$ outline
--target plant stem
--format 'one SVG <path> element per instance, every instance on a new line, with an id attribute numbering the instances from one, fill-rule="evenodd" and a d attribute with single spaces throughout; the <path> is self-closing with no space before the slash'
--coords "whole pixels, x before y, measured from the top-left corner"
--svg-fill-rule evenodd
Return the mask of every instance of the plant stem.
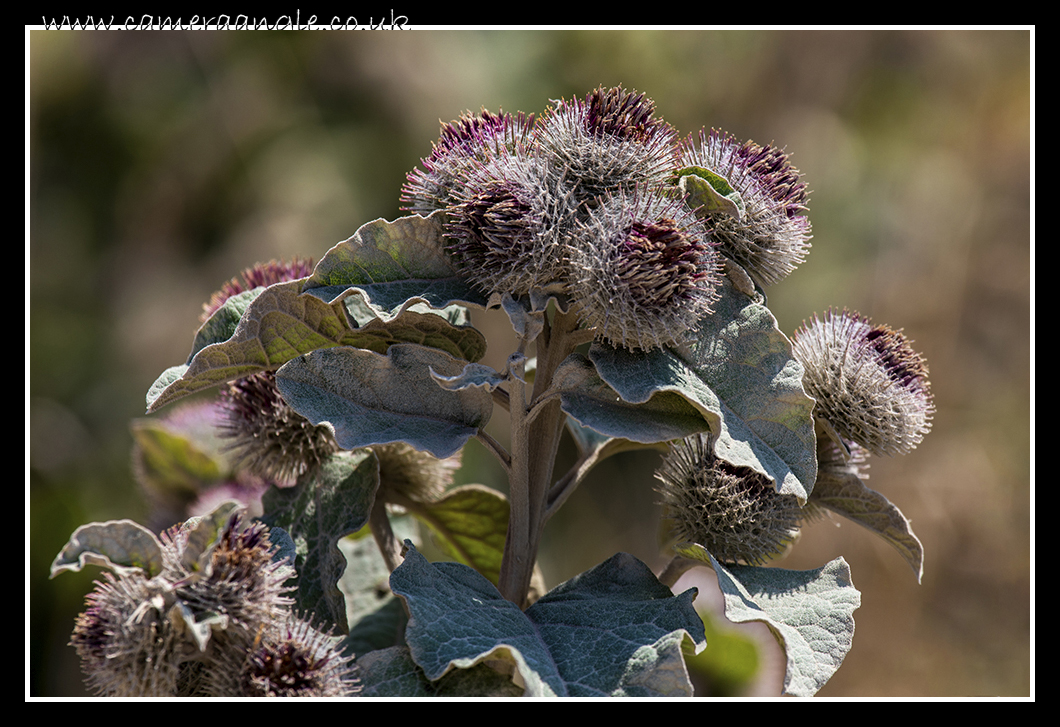
<path id="1" fill-rule="evenodd" d="M 526 386 L 521 379 L 521 366 L 513 378 L 510 405 L 512 439 L 510 477 L 510 516 L 504 556 L 500 572 L 499 589 L 504 597 L 521 607 L 525 606 L 547 511 L 547 501 L 557 449 L 565 420 L 558 397 L 544 404 L 532 421 L 527 419 L 527 412 L 536 399 L 549 390 L 554 371 L 573 349 L 572 336 L 578 325 L 577 317 L 557 311 L 550 325 L 546 317 L 544 328 L 537 339 L 537 364 L 532 397 L 527 401 Z"/>

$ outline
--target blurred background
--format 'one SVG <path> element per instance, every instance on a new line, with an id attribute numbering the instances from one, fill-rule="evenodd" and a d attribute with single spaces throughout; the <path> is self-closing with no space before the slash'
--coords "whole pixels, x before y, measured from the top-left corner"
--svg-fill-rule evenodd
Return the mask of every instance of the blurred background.
<path id="1" fill-rule="evenodd" d="M 69 635 L 98 569 L 47 580 L 48 565 L 77 526 L 91 521 L 145 517 L 145 503 L 130 473 L 130 420 L 144 415 L 146 391 L 160 372 L 186 359 L 202 304 L 222 283 L 256 261 L 303 254 L 317 259 L 368 220 L 400 216 L 398 197 L 406 173 L 428 154 L 440 124 L 470 110 L 543 112 L 550 100 L 616 84 L 647 93 L 682 135 L 713 125 L 742 138 L 786 147 L 811 188 L 812 253 L 796 273 L 768 291 L 770 307 L 789 336 L 808 316 L 847 306 L 904 332 L 929 362 L 937 412 L 932 433 L 908 457 L 872 460 L 869 484 L 901 508 L 926 548 L 923 583 L 888 544 L 847 521 L 823 520 L 809 527 L 783 567 L 809 570 L 843 555 L 862 594 L 852 651 L 820 696 L 1029 696 L 1032 684 L 1031 471 L 1031 33 L 1017 30 L 693 31 L 29 32 L 28 467 L 27 619 L 28 691 L 35 697 L 85 694 Z M 541 565 L 550 587 L 624 550 L 660 569 L 654 484 L 657 452 L 623 454 L 603 463 L 548 527 Z M 769 637 L 760 640 L 761 679 L 747 693 L 777 695 L 784 662 Z M 481 450 L 470 450 L 461 479 L 503 487 Z M 714 576 L 705 570 L 678 584 L 700 586 L 700 606 L 718 602 Z M 477 324 L 506 333 L 507 321 L 481 313 Z M 486 362 L 503 362 L 509 351 L 500 345 Z"/>

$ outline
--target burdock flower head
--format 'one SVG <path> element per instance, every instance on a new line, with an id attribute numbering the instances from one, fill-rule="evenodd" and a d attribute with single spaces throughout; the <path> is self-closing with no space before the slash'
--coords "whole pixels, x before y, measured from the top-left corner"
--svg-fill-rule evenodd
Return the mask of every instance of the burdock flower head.
<path id="1" fill-rule="evenodd" d="M 718 458 L 713 451 L 713 443 L 709 435 L 699 434 L 673 445 L 656 475 L 662 484 L 659 488 L 665 515 L 672 523 L 674 534 L 678 541 L 700 544 L 721 562 L 759 565 L 783 553 L 797 537 L 801 511 L 795 496 L 778 494 L 768 478 L 748 468 L 736 466 Z"/>
<path id="2" fill-rule="evenodd" d="M 620 193 L 609 195 L 580 222 L 572 240 L 569 255 L 569 292 L 572 304 L 587 327 L 596 328 L 599 337 L 626 348 L 647 350 L 683 341 L 700 318 L 709 313 L 717 295 L 717 255 L 702 224 L 680 202 L 659 193 Z"/>
<path id="3" fill-rule="evenodd" d="M 548 159 L 552 184 L 557 196 L 573 195 L 578 204 L 617 189 L 632 190 L 635 186 L 661 184 L 674 168 L 676 160 L 676 132 L 668 123 L 654 116 L 655 103 L 645 95 L 618 87 L 610 88 L 598 87 L 583 99 L 560 100 L 541 118 L 537 139 L 540 152 Z"/>
<path id="4" fill-rule="evenodd" d="M 422 167 L 409 173 L 407 182 L 402 191 L 402 209 L 425 216 L 439 209 L 446 209 L 456 201 L 456 197 L 467 185 L 469 176 L 479 167 L 487 162 L 510 154 L 520 156 L 526 153 L 528 138 L 534 123 L 533 115 L 499 113 L 495 114 L 484 109 L 478 114 L 465 114 L 455 121 L 442 125 L 440 137 L 427 158 L 421 160 Z"/>
<path id="5" fill-rule="evenodd" d="M 310 622 L 289 613 L 286 618 L 264 627 L 245 651 L 230 650 L 209 663 L 201 680 L 207 692 L 204 696 L 271 697 L 339 697 L 354 696 L 360 689 L 350 657 L 342 652 L 340 639 L 317 629 Z"/>
<path id="6" fill-rule="evenodd" d="M 545 170 L 542 160 L 534 156 L 504 156 L 489 161 L 468 174 L 466 184 L 453 192 L 446 233 L 448 240 L 447 250 L 476 286 L 488 294 L 494 293 L 527 294 L 534 286 L 545 286 L 559 277 L 561 265 L 556 220 L 557 214 L 562 215 L 562 210 L 557 210 L 544 182 Z"/>
<path id="7" fill-rule="evenodd" d="M 713 233 L 720 244 L 722 254 L 743 266 L 759 285 L 771 285 L 787 277 L 805 258 L 809 250 L 810 224 L 805 214 L 808 193 L 797 169 L 792 166 L 783 150 L 769 145 L 762 146 L 750 141 L 741 144 L 731 135 L 715 130 L 699 133 L 698 145 L 690 136 L 681 146 L 681 168 L 702 167 L 723 178 L 739 198 L 735 200 L 738 214 L 711 214 Z"/>
<path id="8" fill-rule="evenodd" d="M 930 429 L 934 409 L 926 362 L 901 333 L 886 326 L 874 326 L 869 318 L 845 310 L 840 313 L 828 312 L 822 321 L 815 318 L 796 332 L 793 342 L 794 354 L 805 368 L 803 383 L 807 393 L 816 400 L 815 416 L 828 422 L 840 437 L 851 440 L 877 455 L 905 454 L 915 448 Z"/>
<path id="9" fill-rule="evenodd" d="M 78 570 L 86 563 L 96 563 L 113 569 L 86 599 L 89 608 L 78 617 L 71 642 L 81 659 L 89 686 L 100 694 L 114 696 L 191 696 L 201 688 L 201 664 L 228 650 L 244 653 L 261 629 L 285 617 L 292 602 L 290 580 L 296 573 L 287 560 L 273 559 L 276 549 L 264 525 L 244 523 L 235 504 L 227 502 L 209 515 L 169 529 L 159 538 L 131 521 L 98 522 L 78 529 L 52 566 L 53 576 L 64 570 Z"/>
<path id="10" fill-rule="evenodd" d="M 229 440 L 228 449 L 238 458 L 239 466 L 279 486 L 290 486 L 303 474 L 319 465 L 339 449 L 332 429 L 323 424 L 315 425 L 288 405 L 278 391 L 274 371 L 265 371 L 236 380 L 222 387 L 219 400 L 223 416 L 219 429 L 221 436 Z"/>
<path id="11" fill-rule="evenodd" d="M 221 436 L 231 440 L 228 449 L 236 455 L 239 466 L 279 486 L 291 485 L 302 474 L 318 465 L 338 449 L 331 430 L 323 425 L 314 425 L 287 405 L 277 390 L 274 371 L 265 371 L 236 380 L 221 387 L 219 402 L 222 418 L 219 428 Z M 249 268 L 223 286 L 204 307 L 204 320 L 222 307 L 228 299 L 258 287 L 300 279 L 313 274 L 313 260 L 296 258 L 289 262 L 272 261 Z"/>

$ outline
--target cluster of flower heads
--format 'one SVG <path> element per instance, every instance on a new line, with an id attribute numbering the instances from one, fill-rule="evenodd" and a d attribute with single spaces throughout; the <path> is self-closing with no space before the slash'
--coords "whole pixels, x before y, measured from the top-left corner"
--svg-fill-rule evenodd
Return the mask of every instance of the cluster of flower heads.
<path id="1" fill-rule="evenodd" d="M 852 478 L 867 480 L 867 456 L 905 454 L 916 448 L 930 429 L 934 409 L 926 362 L 902 334 L 865 317 L 845 310 L 837 313 L 830 310 L 823 320 L 815 318 L 795 333 L 792 352 L 804 368 L 803 387 L 816 403 L 818 477 L 806 506 L 801 509 L 793 496 L 777 494 L 768 479 L 750 469 L 732 466 L 716 457 L 710 436 L 696 435 L 673 445 L 657 475 L 663 505 L 679 539 L 700 544 L 720 560 L 756 564 L 772 558 L 796 537 L 799 524 L 822 513 L 822 506 L 813 499 L 817 491 L 831 492 Z"/>
<path id="2" fill-rule="evenodd" d="M 293 485 L 304 474 L 318 467 L 340 449 L 332 429 L 325 424 L 315 425 L 288 405 L 279 392 L 274 371 L 263 371 L 230 382 L 221 388 L 218 403 L 220 421 L 217 427 L 220 436 L 227 441 L 226 450 L 236 457 L 237 467 L 280 487 Z M 459 455 L 443 460 L 399 442 L 371 447 L 380 462 L 380 488 L 378 496 L 388 502 L 403 498 L 421 501 L 438 497 L 452 481 L 454 471 L 459 468 Z M 308 277 L 313 271 L 312 260 L 296 258 L 292 261 L 257 264 L 229 282 L 204 307 L 204 320 L 221 308 L 229 298 L 255 288 Z"/>
<path id="3" fill-rule="evenodd" d="M 535 289 L 562 290 L 587 327 L 595 328 L 599 337 L 628 349 L 649 349 L 682 342 L 717 299 L 720 273 L 719 251 L 747 268 L 762 283 L 776 283 L 806 256 L 809 226 L 804 216 L 805 188 L 781 151 L 749 143 L 737 146 L 729 137 L 712 134 L 698 147 L 690 140 L 680 143 L 675 130 L 655 114 L 654 101 L 640 93 L 601 86 L 582 98 L 556 101 L 541 117 L 480 112 L 446 124 L 430 155 L 409 176 L 402 195 L 403 209 L 423 215 L 445 209 L 448 250 L 472 283 L 488 294 L 521 296 Z M 742 196 L 740 219 L 690 205 L 674 181 L 679 170 L 692 166 L 710 168 Z"/>
<path id="4" fill-rule="evenodd" d="M 276 560 L 268 529 L 262 524 L 245 524 L 236 513 L 229 519 L 209 553 L 198 561 L 193 554 L 199 546 L 191 522 L 170 529 L 161 535 L 161 572 L 150 576 L 140 568 L 120 568 L 116 574 L 107 571 L 86 599 L 88 608 L 78 617 L 71 642 L 80 657 L 88 686 L 102 696 L 353 696 L 358 689 L 350 658 L 341 651 L 339 640 L 291 612 L 290 580 L 296 573 L 286 560 Z"/>

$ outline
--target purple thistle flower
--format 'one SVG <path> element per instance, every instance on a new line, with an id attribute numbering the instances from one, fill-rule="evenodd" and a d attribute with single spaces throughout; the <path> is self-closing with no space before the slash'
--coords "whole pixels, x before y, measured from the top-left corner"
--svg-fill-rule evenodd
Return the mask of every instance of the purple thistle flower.
<path id="1" fill-rule="evenodd" d="M 540 121 L 536 139 L 539 151 L 548 161 L 551 185 L 558 198 L 573 194 L 575 207 L 600 195 L 622 189 L 630 191 L 637 186 L 662 184 L 676 164 L 676 132 L 668 123 L 654 116 L 654 102 L 643 94 L 626 91 L 620 87 L 608 89 L 601 87 L 587 94 L 586 99 L 558 100 Z"/>
<path id="2" fill-rule="evenodd" d="M 905 454 L 915 448 L 930 429 L 934 408 L 926 362 L 901 333 L 884 326 L 873 326 L 869 318 L 845 310 L 840 313 L 828 312 L 822 322 L 816 318 L 798 330 L 793 340 L 793 354 L 804 365 L 803 383 L 807 393 L 816 400 L 815 416 L 827 421 L 839 436 L 857 443 L 876 455 Z"/>
<path id="3" fill-rule="evenodd" d="M 573 237 L 570 253 L 569 291 L 573 309 L 578 312 L 586 326 L 596 328 L 600 337 L 626 348 L 646 350 L 682 342 L 700 319 L 711 312 L 711 306 L 717 297 L 717 257 L 703 226 L 682 204 L 660 194 L 636 195 L 619 194 L 606 199 L 590 212 Z"/>
<path id="4" fill-rule="evenodd" d="M 418 168 L 409 173 L 401 195 L 402 209 L 425 216 L 436 210 L 448 208 L 468 183 L 468 177 L 485 162 L 512 154 L 519 156 L 526 154 L 530 132 L 534 124 L 534 115 L 493 113 L 483 109 L 478 115 L 464 114 L 458 120 L 442 125 L 440 137 L 427 158 L 421 160 L 422 168 Z"/>
<path id="5" fill-rule="evenodd" d="M 526 294 L 531 288 L 552 282 L 561 274 L 557 253 L 555 214 L 544 180 L 544 167 L 537 157 L 507 156 L 486 162 L 469 175 L 465 186 L 457 193 L 449 212 L 446 232 L 448 250 L 473 283 L 487 293 Z"/>
<path id="6" fill-rule="evenodd" d="M 278 623 L 265 625 L 246 649 L 229 649 L 208 664 L 203 680 L 210 692 L 209 696 L 268 697 L 355 697 L 360 690 L 356 667 L 352 665 L 352 657 L 343 653 L 340 639 L 316 629 L 310 622 L 289 613 Z"/>
<path id="7" fill-rule="evenodd" d="M 230 518 L 207 553 L 210 562 L 200 570 L 188 562 L 189 524 L 178 525 L 160 534 L 162 572 L 150 579 L 138 568 L 124 569 L 116 574 L 104 573 L 106 583 L 96 582 L 95 589 L 86 598 L 87 608 L 77 619 L 71 642 L 80 657 L 88 686 L 100 695 L 138 697 L 203 696 L 211 687 L 202 683 L 203 661 L 242 658 L 260 630 L 285 620 L 292 602 L 290 581 L 296 572 L 286 560 L 273 560 L 274 549 L 264 524 L 245 524 L 237 514 Z M 209 618 L 213 623 L 205 644 L 187 627 L 188 619 L 199 621 Z"/>
<path id="8" fill-rule="evenodd" d="M 732 135 L 716 130 L 700 130 L 697 146 L 690 135 L 681 147 L 681 166 L 697 166 L 706 168 L 723 177 L 740 196 L 744 211 L 739 219 L 725 214 L 711 215 L 713 234 L 720 243 L 723 254 L 743 266 L 759 285 L 771 285 L 785 278 L 805 259 L 809 249 L 810 223 L 805 215 L 808 193 L 799 173 L 790 163 L 785 151 L 769 145 L 763 147 L 751 141 L 740 144 Z"/>
<path id="9" fill-rule="evenodd" d="M 280 487 L 292 486 L 301 475 L 319 465 L 339 449 L 331 429 L 323 424 L 315 425 L 292 409 L 282 397 L 276 385 L 275 372 L 265 371 L 236 380 L 221 388 L 219 402 L 225 417 L 219 427 L 220 435 L 230 440 L 227 450 L 235 455 L 238 465 Z"/>

